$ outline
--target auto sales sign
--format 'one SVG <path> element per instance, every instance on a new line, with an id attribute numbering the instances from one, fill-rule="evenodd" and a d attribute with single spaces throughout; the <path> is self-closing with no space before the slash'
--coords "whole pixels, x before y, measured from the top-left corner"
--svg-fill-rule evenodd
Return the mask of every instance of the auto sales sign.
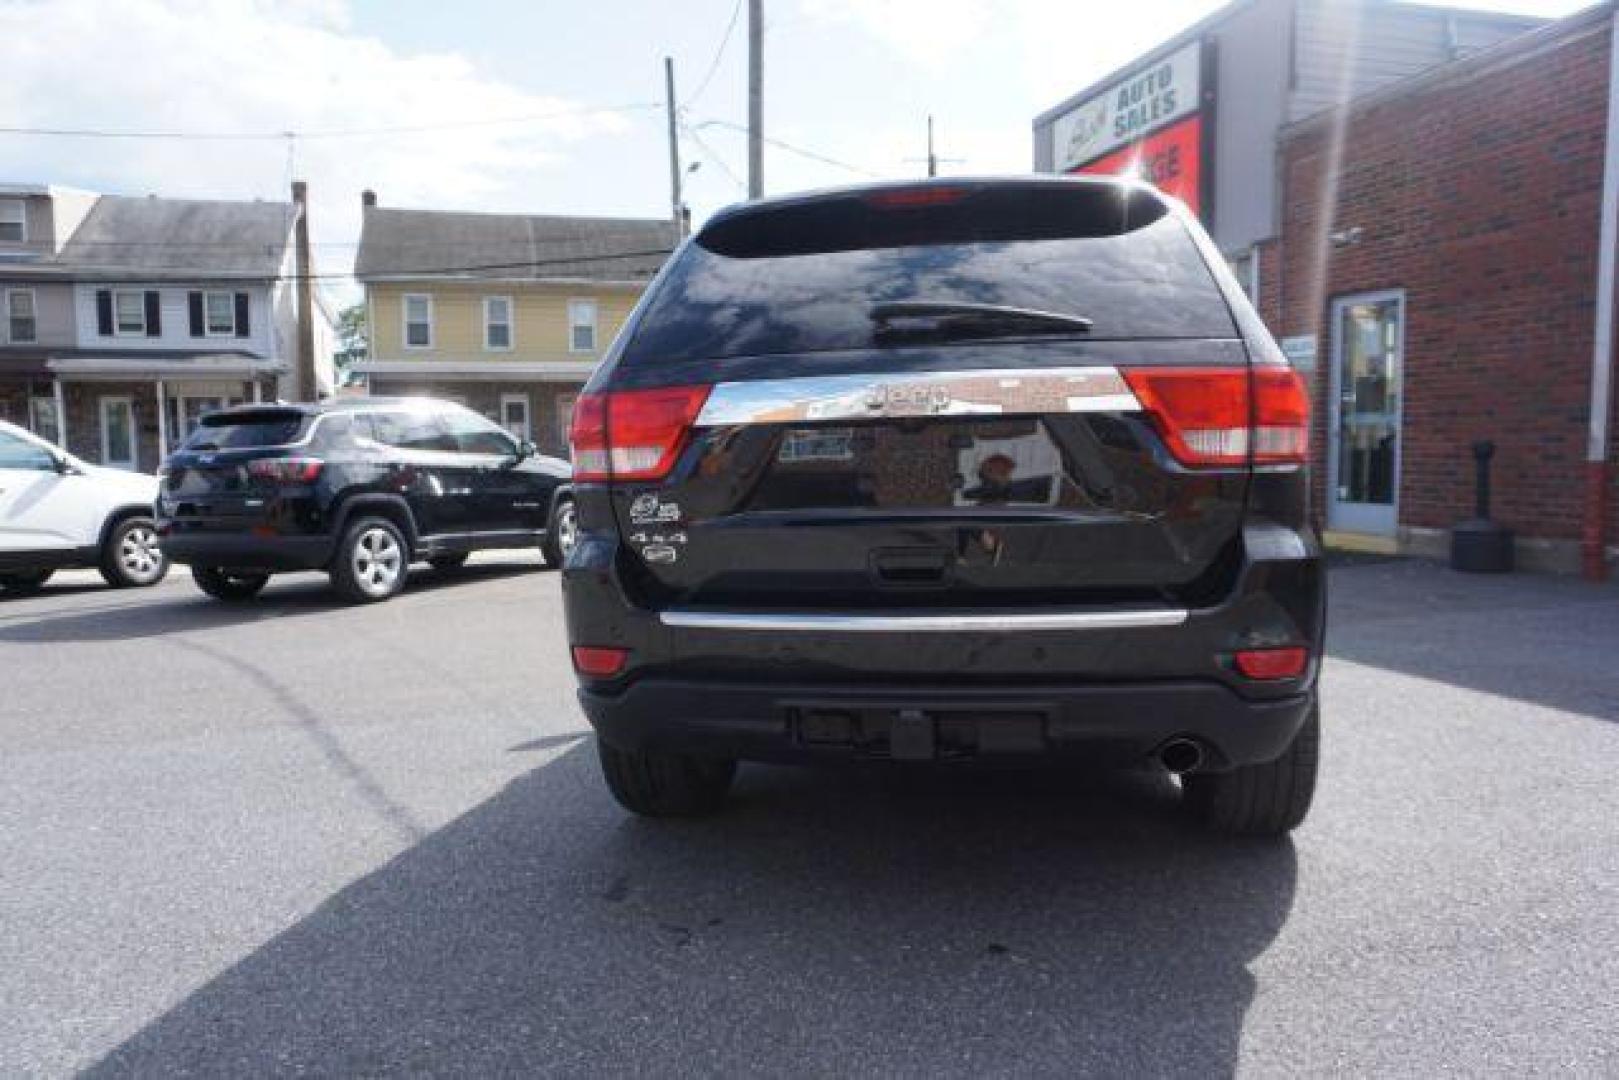
<path id="1" fill-rule="evenodd" d="M 1053 121 L 1054 161 L 1062 172 L 1119 174 L 1132 171 L 1198 210 L 1201 173 L 1201 131 L 1202 45 L 1195 42 L 1116 81 Z"/>

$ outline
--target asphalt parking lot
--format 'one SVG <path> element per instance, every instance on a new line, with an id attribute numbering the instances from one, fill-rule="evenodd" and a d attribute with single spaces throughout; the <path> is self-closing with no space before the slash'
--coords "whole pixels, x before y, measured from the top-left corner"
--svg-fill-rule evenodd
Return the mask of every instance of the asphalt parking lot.
<path id="1" fill-rule="evenodd" d="M 743 772 L 730 810 L 714 821 L 657 824 L 627 818 L 604 791 L 565 661 L 556 575 L 523 560 L 484 558 L 453 582 L 418 573 L 406 595 L 382 607 L 339 607 L 314 576 L 278 578 L 256 604 L 232 608 L 204 599 L 182 571 L 149 592 L 111 592 L 74 573 L 38 596 L 0 604 L 0 1074 L 502 1073 L 949 1074 L 1616 1074 L 1619 1053 L 1619 590 L 1543 578 L 1469 579 L 1424 563 L 1368 562 L 1335 569 L 1322 786 L 1313 818 L 1286 844 L 1252 844 L 1207 838 L 1176 818 L 1172 786 L 1142 777 L 1079 784 L 1050 775 Z"/>

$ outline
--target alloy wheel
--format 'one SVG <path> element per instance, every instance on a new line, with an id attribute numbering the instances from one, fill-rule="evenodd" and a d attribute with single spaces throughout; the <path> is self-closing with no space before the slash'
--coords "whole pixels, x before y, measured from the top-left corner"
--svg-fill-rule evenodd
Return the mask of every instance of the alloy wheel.
<path id="1" fill-rule="evenodd" d="M 372 596 L 383 596 L 390 592 L 404 570 L 403 552 L 398 541 L 390 531 L 381 527 L 373 527 L 365 530 L 356 540 L 351 558 L 355 578 L 362 590 Z"/>
<path id="2" fill-rule="evenodd" d="M 153 580 L 161 573 L 164 565 L 154 528 L 147 525 L 136 525 L 126 530 L 119 541 L 118 556 L 119 562 L 128 577 L 137 584 L 144 584 Z"/>

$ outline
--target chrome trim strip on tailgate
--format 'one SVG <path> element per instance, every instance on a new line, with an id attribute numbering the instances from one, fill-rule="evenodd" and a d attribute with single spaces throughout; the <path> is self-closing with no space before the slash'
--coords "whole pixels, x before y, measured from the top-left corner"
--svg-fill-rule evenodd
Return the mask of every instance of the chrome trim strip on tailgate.
<path id="1" fill-rule="evenodd" d="M 1015 613 L 876 615 L 773 612 L 739 612 L 673 609 L 659 613 L 664 626 L 712 630 L 842 632 L 953 632 L 986 631 L 1099 630 L 1174 626 L 1183 624 L 1189 615 L 1185 609 L 1156 608 L 1107 611 L 1058 611 Z"/>
<path id="2" fill-rule="evenodd" d="M 720 383 L 714 386 L 695 424 L 704 427 L 757 423 L 784 423 L 865 418 L 960 415 L 1001 415 L 1140 411 L 1140 403 L 1116 368 L 1109 366 L 1032 369 L 1028 368 L 809 377 Z"/>

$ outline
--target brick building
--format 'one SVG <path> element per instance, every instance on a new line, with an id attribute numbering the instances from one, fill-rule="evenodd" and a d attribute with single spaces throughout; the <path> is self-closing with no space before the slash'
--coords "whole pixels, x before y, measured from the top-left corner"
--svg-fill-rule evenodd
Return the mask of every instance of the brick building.
<path id="1" fill-rule="evenodd" d="M 1619 543 L 1619 501 L 1611 437 L 1603 492 L 1590 492 L 1588 463 L 1613 6 L 1603 5 L 1286 127 L 1277 145 L 1283 211 L 1278 243 L 1269 246 L 1278 288 L 1261 296 L 1262 312 L 1295 355 L 1320 357 L 1310 366 L 1315 402 L 1315 506 L 1330 532 L 1379 538 L 1391 549 L 1436 554 L 1446 551 L 1449 527 L 1472 515 L 1474 440 L 1495 442 L 1493 517 L 1517 531 L 1522 565 L 1571 572 L 1582 566 L 1594 577 Z"/>
<path id="2" fill-rule="evenodd" d="M 1034 165 L 1039 171 L 1128 172 L 1152 181 L 1193 207 L 1315 395 L 1314 512 L 1332 545 L 1439 555 L 1448 549 L 1450 528 L 1473 514 L 1473 442 L 1495 443 L 1493 516 L 1516 532 L 1520 565 L 1602 577 L 1619 554 L 1619 502 L 1612 436 L 1602 426 L 1598 372 L 1611 373 L 1612 303 L 1599 303 L 1599 276 L 1619 258 L 1601 259 L 1603 216 L 1619 224 L 1619 125 L 1610 120 L 1612 2 L 1557 22 L 1378 0 L 1236 0 L 1034 120 Z"/>

